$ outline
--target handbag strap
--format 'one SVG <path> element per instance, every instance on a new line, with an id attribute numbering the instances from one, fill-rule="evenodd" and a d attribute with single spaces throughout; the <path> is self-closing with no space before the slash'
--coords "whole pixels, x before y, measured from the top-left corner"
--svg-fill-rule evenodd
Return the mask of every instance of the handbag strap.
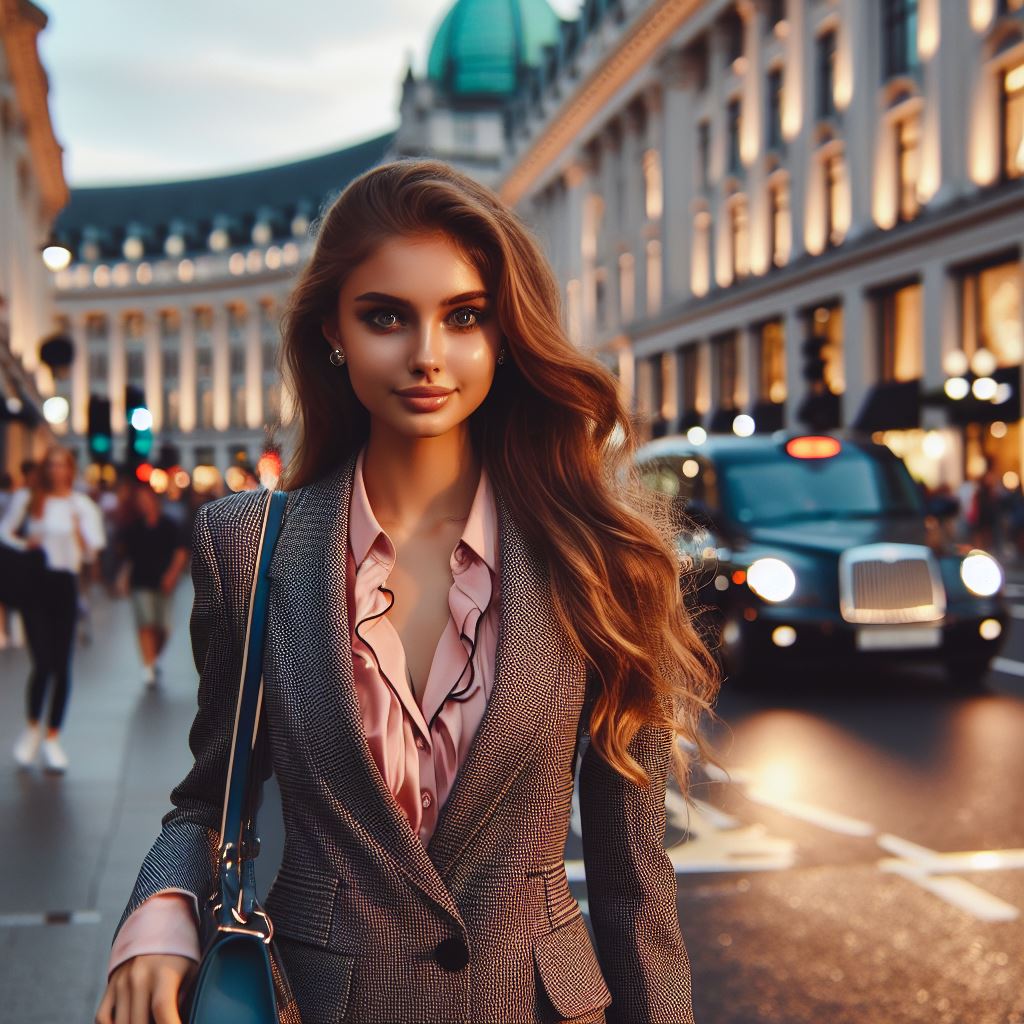
<path id="1" fill-rule="evenodd" d="M 245 862 L 249 868 L 243 867 L 243 844 L 243 822 L 247 830 L 255 828 L 255 815 L 262 786 L 251 786 L 251 774 L 260 775 L 259 766 L 252 764 L 259 731 L 263 695 L 262 656 L 265 633 L 267 605 L 267 572 L 280 531 L 287 499 L 287 491 L 272 491 L 264 502 L 258 551 L 251 590 L 241 673 L 222 816 L 219 867 L 219 902 L 216 914 L 219 927 L 235 927 L 245 923 L 249 910 L 257 904 L 251 860 Z"/>

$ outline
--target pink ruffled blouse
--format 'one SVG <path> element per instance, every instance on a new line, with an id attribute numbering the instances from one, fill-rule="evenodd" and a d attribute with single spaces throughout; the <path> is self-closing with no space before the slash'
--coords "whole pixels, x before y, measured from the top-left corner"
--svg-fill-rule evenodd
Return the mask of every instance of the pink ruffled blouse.
<path id="1" fill-rule="evenodd" d="M 492 688 L 500 602 L 500 575 L 496 509 L 490 482 L 483 466 L 465 528 L 450 557 L 449 618 L 435 649 L 420 705 L 415 697 L 401 640 L 387 615 L 395 596 L 385 586 L 397 559 L 394 544 L 379 524 L 369 504 L 363 478 L 364 447 L 356 458 L 350 508 L 348 547 L 348 575 L 354 631 L 352 638 L 354 681 L 369 750 L 393 796 L 425 847 L 480 723 Z M 140 954 L 175 954 L 199 960 L 198 905 L 193 893 L 170 887 L 151 896 L 130 915 L 114 939 L 108 965 L 108 975 L 125 960 Z"/>

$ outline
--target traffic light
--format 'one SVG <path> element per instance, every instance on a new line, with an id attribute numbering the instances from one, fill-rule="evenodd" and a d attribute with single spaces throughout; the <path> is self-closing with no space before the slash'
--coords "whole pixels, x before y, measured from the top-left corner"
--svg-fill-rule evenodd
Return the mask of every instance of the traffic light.
<path id="1" fill-rule="evenodd" d="M 810 429 L 823 431 L 838 428 L 841 414 L 839 395 L 831 391 L 825 379 L 826 360 L 823 352 L 828 343 L 827 336 L 812 331 L 800 345 L 803 358 L 801 369 L 803 378 L 808 382 L 808 389 L 796 412 L 797 419 Z"/>
<path id="2" fill-rule="evenodd" d="M 126 461 L 131 466 L 137 466 L 148 456 L 153 446 L 152 417 L 145 403 L 145 398 L 142 389 L 130 384 L 125 391 L 126 437 Z"/>
<path id="3" fill-rule="evenodd" d="M 93 462 L 103 464 L 109 462 L 112 450 L 111 405 L 110 400 L 96 396 L 90 396 L 88 408 L 88 445 L 90 457 Z"/>

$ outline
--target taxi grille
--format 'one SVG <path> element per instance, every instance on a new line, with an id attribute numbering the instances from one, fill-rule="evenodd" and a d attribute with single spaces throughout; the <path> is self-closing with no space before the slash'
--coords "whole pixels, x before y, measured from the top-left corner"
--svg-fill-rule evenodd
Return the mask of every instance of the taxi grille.
<path id="1" fill-rule="evenodd" d="M 840 611 L 847 621 L 863 623 L 898 623 L 934 621 L 945 614 L 945 595 L 936 561 L 928 549 L 919 545 L 877 544 L 848 549 L 840 558 Z"/>

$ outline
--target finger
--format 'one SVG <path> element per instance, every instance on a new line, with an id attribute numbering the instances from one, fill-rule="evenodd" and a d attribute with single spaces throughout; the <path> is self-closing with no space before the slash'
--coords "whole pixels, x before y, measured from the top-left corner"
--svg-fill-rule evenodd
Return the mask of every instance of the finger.
<path id="1" fill-rule="evenodd" d="M 152 1004 L 153 1016 L 156 1024 L 182 1024 L 177 1002 L 180 979 L 174 972 L 167 972 L 162 974 L 157 983 Z"/>
<path id="2" fill-rule="evenodd" d="M 150 1009 L 153 983 L 152 970 L 148 965 L 144 964 L 131 971 L 131 1006 L 127 1024 L 150 1024 Z"/>
<path id="3" fill-rule="evenodd" d="M 116 977 L 115 988 L 114 1020 L 115 1024 L 130 1024 L 131 992 L 129 981 L 127 975 L 127 968 L 123 968 Z"/>
<path id="4" fill-rule="evenodd" d="M 114 1003 L 114 993 L 113 986 L 108 984 L 95 1015 L 95 1024 L 113 1024 L 113 1019 L 112 1010 Z"/>

